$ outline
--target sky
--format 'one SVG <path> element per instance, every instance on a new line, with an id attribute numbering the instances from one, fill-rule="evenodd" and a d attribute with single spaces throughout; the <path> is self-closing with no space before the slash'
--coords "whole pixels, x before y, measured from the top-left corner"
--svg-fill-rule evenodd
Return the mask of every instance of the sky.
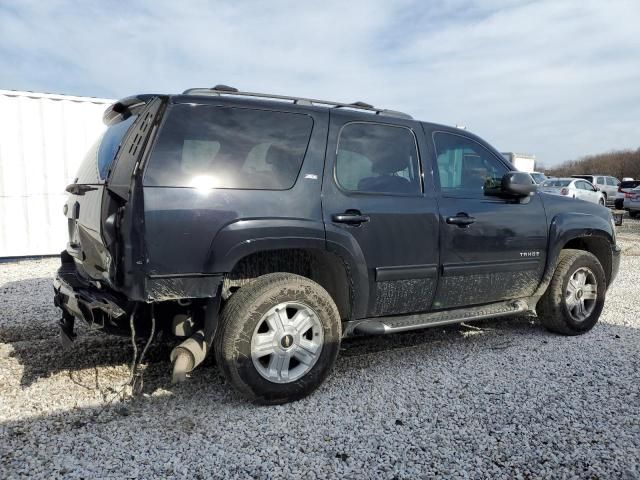
<path id="1" fill-rule="evenodd" d="M 0 88 L 113 98 L 139 93 L 178 93 L 189 87 L 209 87 L 221 83 L 249 91 L 320 98 L 345 102 L 360 101 L 409 113 L 418 119 L 450 125 L 463 125 L 502 151 L 531 153 L 547 167 L 588 154 L 640 147 L 640 0 L 517 0 L 383 1 L 244 1 L 222 2 L 159 0 L 151 1 L 62 1 L 0 0 Z"/>

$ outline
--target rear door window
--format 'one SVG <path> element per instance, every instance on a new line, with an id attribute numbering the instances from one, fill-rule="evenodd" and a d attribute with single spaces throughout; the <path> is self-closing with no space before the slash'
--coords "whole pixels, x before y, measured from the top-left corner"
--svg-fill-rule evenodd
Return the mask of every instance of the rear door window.
<path id="1" fill-rule="evenodd" d="M 606 181 L 608 186 L 617 186 L 619 182 L 614 178 L 612 177 L 607 177 Z"/>
<path id="2" fill-rule="evenodd" d="M 303 114 L 203 105 L 181 105 L 174 105 L 169 111 L 150 159 L 144 180 L 145 186 L 186 187 L 236 189 L 261 189 L 284 190 L 292 187 L 299 173 L 311 134 L 313 121 L 310 116 Z"/>
<path id="3" fill-rule="evenodd" d="M 335 176 L 337 182 L 343 189 L 355 192 L 410 195 L 421 194 L 421 186 L 416 139 L 411 130 L 405 127 L 359 122 L 346 124 L 342 129 L 338 143 Z"/>

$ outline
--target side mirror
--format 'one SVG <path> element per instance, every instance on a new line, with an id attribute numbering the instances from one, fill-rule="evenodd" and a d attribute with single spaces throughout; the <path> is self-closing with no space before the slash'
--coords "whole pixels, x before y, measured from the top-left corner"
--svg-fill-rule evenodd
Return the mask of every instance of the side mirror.
<path id="1" fill-rule="evenodd" d="M 503 175 L 501 186 L 503 191 L 508 194 L 519 197 L 523 197 L 528 196 L 537 190 L 537 185 L 531 181 L 531 178 L 529 174 L 522 172 L 513 171 Z"/>
<path id="2" fill-rule="evenodd" d="M 500 186 L 496 188 L 485 189 L 485 195 L 512 198 L 518 198 L 527 197 L 537 191 L 537 185 L 532 182 L 532 178 L 528 173 L 516 171 L 512 171 L 507 173 L 502 177 Z"/>

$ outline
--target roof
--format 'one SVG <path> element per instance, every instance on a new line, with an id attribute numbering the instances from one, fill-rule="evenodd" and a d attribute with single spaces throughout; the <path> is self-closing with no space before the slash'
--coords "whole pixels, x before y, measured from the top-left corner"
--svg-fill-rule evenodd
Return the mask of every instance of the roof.
<path id="1" fill-rule="evenodd" d="M 383 115 L 403 118 L 412 119 L 413 117 L 405 113 L 393 110 L 375 107 L 362 101 L 358 101 L 351 103 L 346 103 L 300 97 L 261 93 L 240 91 L 238 89 L 224 85 L 217 85 L 212 88 L 191 88 L 184 91 L 182 95 L 209 96 L 228 96 L 247 97 L 256 99 L 260 99 L 282 101 L 288 101 L 295 105 L 308 106 L 319 106 L 367 111 L 377 115 Z"/>

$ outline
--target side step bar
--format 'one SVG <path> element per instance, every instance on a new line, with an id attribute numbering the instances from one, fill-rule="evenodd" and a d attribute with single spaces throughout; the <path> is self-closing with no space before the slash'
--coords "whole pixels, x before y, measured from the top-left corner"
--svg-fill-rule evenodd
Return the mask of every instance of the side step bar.
<path id="1" fill-rule="evenodd" d="M 520 314 L 530 310 L 526 302 L 522 300 L 514 300 L 467 308 L 410 315 L 372 318 L 350 321 L 344 324 L 343 329 L 345 337 L 356 335 L 376 335 L 400 332 L 482 319 Z"/>

